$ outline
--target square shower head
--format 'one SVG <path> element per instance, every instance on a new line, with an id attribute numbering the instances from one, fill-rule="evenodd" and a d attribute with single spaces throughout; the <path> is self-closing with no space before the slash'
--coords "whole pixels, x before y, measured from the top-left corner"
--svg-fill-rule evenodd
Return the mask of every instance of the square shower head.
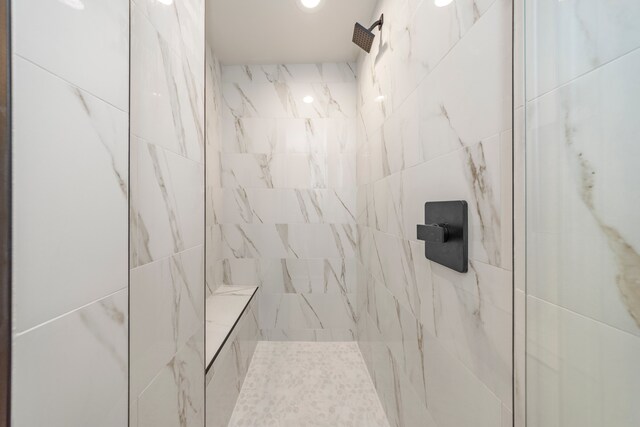
<path id="1" fill-rule="evenodd" d="M 354 27 L 353 37 L 352 41 L 357 45 L 368 53 L 369 53 L 375 36 L 372 31 L 364 27 L 360 24 L 356 23 Z"/>

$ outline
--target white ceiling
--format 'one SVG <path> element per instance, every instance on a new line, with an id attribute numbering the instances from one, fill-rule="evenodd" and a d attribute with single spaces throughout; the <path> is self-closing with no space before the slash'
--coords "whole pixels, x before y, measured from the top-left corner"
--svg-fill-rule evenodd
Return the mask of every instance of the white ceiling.
<path id="1" fill-rule="evenodd" d="M 298 0 L 206 0 L 206 10 L 207 40 L 222 63 L 227 65 L 250 64 L 338 62 L 354 61 L 359 50 L 351 41 L 354 23 L 358 21 L 368 28 L 377 0 L 322 0 L 321 4 L 312 12 L 302 10 Z"/>

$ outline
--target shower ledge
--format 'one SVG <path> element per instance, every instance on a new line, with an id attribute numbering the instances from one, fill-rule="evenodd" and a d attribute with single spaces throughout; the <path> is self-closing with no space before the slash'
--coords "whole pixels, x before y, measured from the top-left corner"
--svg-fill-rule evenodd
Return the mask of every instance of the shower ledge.
<path id="1" fill-rule="evenodd" d="M 217 356 L 238 323 L 256 292 L 259 287 L 253 286 L 232 286 L 222 285 L 211 295 L 206 299 L 206 361 L 207 371 L 211 367 Z"/>

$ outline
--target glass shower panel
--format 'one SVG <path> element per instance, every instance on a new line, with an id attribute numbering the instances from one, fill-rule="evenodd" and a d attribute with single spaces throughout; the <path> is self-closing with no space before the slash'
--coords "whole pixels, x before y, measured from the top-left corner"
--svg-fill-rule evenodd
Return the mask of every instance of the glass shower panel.
<path id="1" fill-rule="evenodd" d="M 640 48 L 640 0 L 526 0 L 525 37 L 526 49 L 526 251 L 526 296 L 527 328 L 526 351 L 527 427 L 628 427 L 640 425 L 640 265 Z"/>

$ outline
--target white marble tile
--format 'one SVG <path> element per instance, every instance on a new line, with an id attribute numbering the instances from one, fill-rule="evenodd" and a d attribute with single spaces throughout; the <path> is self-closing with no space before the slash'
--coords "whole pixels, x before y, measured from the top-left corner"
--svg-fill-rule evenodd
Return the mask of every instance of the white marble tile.
<path id="1" fill-rule="evenodd" d="M 280 68 L 276 65 L 226 65 L 222 67 L 222 81 L 226 83 L 270 83 L 279 81 L 280 77 Z"/>
<path id="2" fill-rule="evenodd" d="M 207 45 L 205 57 L 206 68 L 205 73 L 205 97 L 206 107 L 205 112 L 206 136 L 207 151 L 212 151 L 216 152 L 222 149 L 222 134 L 223 130 L 222 119 L 222 104 L 221 81 L 221 66 L 219 61 L 212 50 Z"/>
<path id="3" fill-rule="evenodd" d="M 485 385 L 466 368 L 463 364 L 446 352 L 435 338 L 429 334 L 425 334 L 423 345 L 425 354 L 427 375 L 427 384 L 428 408 L 438 426 L 447 427 L 456 427 L 469 425 L 490 427 L 500 425 L 501 421 L 502 405 L 499 399 L 487 389 Z"/>
<path id="4" fill-rule="evenodd" d="M 185 157 L 200 162 L 204 159 L 204 60 L 191 66 L 183 56 L 177 54 L 149 21 L 138 5 L 134 3 L 132 13 L 131 66 L 131 132 L 138 137 Z M 200 55 L 204 55 L 203 48 Z"/>
<path id="5" fill-rule="evenodd" d="M 373 322 L 372 327 L 376 328 L 384 344 L 388 349 L 393 358 L 393 365 L 407 378 L 407 382 L 418 399 L 421 406 L 426 406 L 426 375 L 421 344 L 423 332 L 423 327 L 411 313 L 399 304 L 397 300 L 391 295 L 383 285 L 375 280 L 367 291 L 367 313 Z"/>
<path id="6" fill-rule="evenodd" d="M 634 142 L 640 127 L 632 112 L 637 110 L 640 85 L 635 77 L 640 71 L 640 53 L 636 51 L 530 103 L 527 108 L 527 259 L 528 265 L 527 290 L 529 294 L 640 336 L 640 295 L 637 291 L 640 244 L 640 227 L 635 219 L 640 208 L 640 195 L 611 189 L 626 189 L 638 176 L 637 163 L 640 158 L 640 150 Z"/>
<path id="7" fill-rule="evenodd" d="M 527 90 L 527 98 L 532 99 L 564 84 L 575 78 L 640 47 L 640 30 L 637 24 L 640 14 L 640 4 L 633 0 L 620 0 L 612 3 L 595 0 L 570 1 L 541 0 L 527 3 L 525 14 L 529 28 L 526 33 Z"/>
<path id="8" fill-rule="evenodd" d="M 246 225 L 229 225 L 220 225 L 222 236 L 222 253 L 224 258 L 258 258 L 262 257 L 285 258 L 289 255 L 288 246 L 287 225 L 276 225 L 268 226 L 248 224 Z"/>
<path id="9" fill-rule="evenodd" d="M 23 59 L 16 57 L 14 61 L 13 114 L 13 234 L 14 327 L 18 333 L 124 288 L 127 283 L 128 174 L 127 169 L 128 146 L 127 114 Z"/>
<path id="10" fill-rule="evenodd" d="M 128 111 L 129 35 L 129 2 L 125 0 L 99 1 L 100 0 L 66 1 L 14 0 L 12 11 L 12 23 L 14 52 L 82 89 L 124 111 Z"/>
<path id="11" fill-rule="evenodd" d="M 202 325 L 204 321 L 203 305 L 204 291 L 204 282 L 203 247 L 199 246 L 176 255 L 131 270 L 130 288 L 131 292 L 131 326 L 130 330 L 131 344 L 131 392 L 135 397 L 141 392 L 185 344 Z"/>
<path id="12" fill-rule="evenodd" d="M 207 415 L 206 423 L 208 427 L 218 426 L 223 427 L 227 426 L 254 353 L 259 335 L 257 316 L 257 301 L 253 300 L 227 341 L 215 360 L 206 372 L 206 395 Z M 209 339 L 209 331 L 207 331 L 207 342 Z"/>
<path id="13" fill-rule="evenodd" d="M 356 236 L 356 231 L 355 226 L 348 224 L 291 224 L 287 227 L 289 254 L 299 258 L 351 258 L 355 256 Z"/>
<path id="14" fill-rule="evenodd" d="M 138 427 L 167 427 L 179 425 L 198 427 L 204 426 L 204 395 L 203 391 L 204 377 L 203 363 L 204 365 L 203 331 L 201 327 L 187 342 L 166 365 L 137 399 Z"/>
<path id="15" fill-rule="evenodd" d="M 219 223 L 255 223 L 274 224 L 297 223 L 347 223 L 355 219 L 355 191 L 350 188 L 322 189 L 270 189 L 239 188 L 235 189 L 224 189 L 214 192 L 214 209 L 218 210 L 216 217 Z"/>
<path id="16" fill-rule="evenodd" d="M 218 287 L 213 294 L 207 297 L 206 302 L 206 364 L 209 365 L 222 345 L 227 336 L 233 337 L 237 332 L 239 322 L 244 322 L 244 318 L 248 316 L 246 309 L 251 304 L 255 304 L 255 299 L 250 303 L 256 291 L 256 287 L 252 286 L 237 286 L 223 285 Z"/>
<path id="17" fill-rule="evenodd" d="M 223 283 L 262 285 L 263 294 L 275 299 L 285 296 L 290 302 L 304 294 L 348 300 L 346 296 L 354 291 L 355 273 L 352 262 L 355 255 L 356 236 L 355 223 L 355 189 L 356 169 L 355 126 L 356 81 L 353 64 L 290 64 L 274 66 L 262 65 L 222 67 L 224 105 L 221 189 L 210 192 L 215 220 L 221 224 L 222 254 L 216 273 Z M 324 339 L 334 336 L 352 336 L 350 326 L 331 327 L 314 325 L 298 333 L 299 325 L 282 321 L 278 326 L 260 326 L 266 331 L 272 330 L 273 334 Z M 315 101 L 307 105 L 302 99 L 309 94 Z M 307 310 L 303 305 L 296 309 L 296 303 L 285 310 Z M 352 319 L 355 315 L 347 305 L 345 314 Z"/>
<path id="18" fill-rule="evenodd" d="M 207 322 L 214 322 L 220 325 L 224 325 L 229 329 L 233 326 L 246 306 L 251 297 L 246 295 L 218 295 L 217 291 L 211 296 L 207 298 L 206 303 Z"/>
<path id="19" fill-rule="evenodd" d="M 354 152 L 355 142 L 353 119 L 327 118 L 318 119 L 300 118 L 262 118 L 258 117 L 246 118 L 237 118 L 225 117 L 224 122 L 224 152 L 236 153 L 268 154 L 301 153 L 339 153 Z"/>
<path id="20" fill-rule="evenodd" d="M 279 118 L 293 117 L 298 118 L 346 118 L 355 117 L 355 85 L 351 83 L 309 83 L 297 82 L 293 83 L 275 82 L 273 83 L 223 83 L 223 95 L 225 103 L 225 117 L 244 118 L 250 117 Z M 312 96 L 314 100 L 310 105 L 302 101 L 305 96 Z"/>
<path id="21" fill-rule="evenodd" d="M 266 118 L 287 117 L 288 111 L 286 103 L 288 99 L 285 91 L 281 100 L 278 88 L 287 88 L 276 81 L 274 84 L 259 83 L 233 83 L 223 82 L 222 89 L 224 104 L 224 120 L 230 117 L 235 118 L 241 118 L 262 117 Z"/>
<path id="22" fill-rule="evenodd" d="M 203 81 L 204 61 L 203 52 L 205 48 L 205 40 L 203 36 L 205 32 L 205 22 L 202 12 L 204 8 L 204 0 L 194 0 L 166 3 L 155 0 L 137 0 L 136 5 L 145 15 L 161 37 L 165 40 L 173 51 L 183 59 L 183 67 L 187 67 L 197 77 L 197 81 Z"/>
<path id="23" fill-rule="evenodd" d="M 367 333 L 364 338 L 364 342 L 360 342 L 362 348 L 366 348 L 364 355 L 366 352 L 365 360 L 380 399 L 391 424 L 397 426 L 416 426 L 435 427 L 435 423 L 424 402 L 424 397 L 419 397 L 404 371 L 387 346 L 383 337 L 367 314 L 365 320 Z"/>
<path id="24" fill-rule="evenodd" d="M 261 260 L 259 265 L 262 291 L 268 293 L 288 293 L 309 294 L 314 293 L 337 294 L 350 293 L 354 292 L 356 274 L 355 267 L 355 259 L 351 258 L 303 259 L 294 259 L 290 258 L 279 260 Z"/>
<path id="25" fill-rule="evenodd" d="M 348 425 L 367 427 L 389 425 L 373 388 L 356 343 L 309 343 L 259 342 L 229 425 L 231 426 L 252 425 L 318 425 L 325 426 Z"/>
<path id="26" fill-rule="evenodd" d="M 256 258 L 261 257 L 275 259 L 292 257 L 299 258 L 336 258 L 340 257 L 349 258 L 353 257 L 355 253 L 355 228 L 348 224 L 288 224 L 273 225 L 245 224 L 243 225 L 221 225 L 223 241 L 223 256 L 229 258 Z"/>
<path id="27" fill-rule="evenodd" d="M 223 285 L 216 290 L 215 295 L 220 296 L 239 296 L 243 297 L 252 296 L 256 290 L 256 286 L 226 285 Z"/>
<path id="28" fill-rule="evenodd" d="M 220 324 L 214 321 L 207 321 L 205 325 L 206 331 L 205 366 L 207 366 L 213 359 L 222 346 L 230 331 L 230 325 Z"/>
<path id="29" fill-rule="evenodd" d="M 353 329 L 355 325 L 355 296 L 351 294 L 271 294 L 265 293 L 260 296 L 260 326 L 262 330 L 269 329 Z"/>
<path id="30" fill-rule="evenodd" d="M 203 231 L 204 227 L 204 166 L 133 136 L 131 140 L 132 150 L 136 150 L 137 165 L 132 165 L 136 179 L 132 184 L 132 211 L 136 219 L 136 226 L 132 231 L 132 239 L 136 239 L 135 246 L 137 265 L 143 265 L 204 243 Z"/>
<path id="31" fill-rule="evenodd" d="M 423 143 L 423 155 L 425 160 L 432 159 L 463 146 L 471 145 L 511 128 L 511 14 L 510 1 L 498 0 L 441 63 L 418 87 L 420 139 Z"/>
<path id="32" fill-rule="evenodd" d="M 442 9 L 427 1 L 379 1 L 375 15 L 385 12 L 385 26 L 370 55 L 361 55 L 358 65 L 357 179 L 356 218 L 358 225 L 356 256 L 363 263 L 357 280 L 358 340 L 391 425 L 448 426 L 484 425 L 496 426 L 509 417 L 511 398 L 511 272 L 511 203 L 511 73 L 512 3 L 505 0 L 457 1 Z M 469 206 L 472 270 L 466 275 L 455 274 L 424 259 L 424 244 L 415 239 L 415 225 L 423 222 L 425 200 L 468 200 Z"/>
<path id="33" fill-rule="evenodd" d="M 123 290 L 15 337 L 13 345 L 12 394 L 12 426 L 37 426 L 41 425 L 73 427 L 84 427 L 88 425 L 107 427 L 127 425 L 128 344 L 127 291 Z"/>
<path id="34" fill-rule="evenodd" d="M 283 64 L 279 65 L 279 77 L 281 81 L 290 82 L 302 82 L 317 83 L 356 82 L 356 75 L 355 64 L 351 63 L 320 63 L 316 64 Z"/>
<path id="35" fill-rule="evenodd" d="M 640 352 L 640 338 L 621 331 L 533 297 L 527 296 L 527 426 L 560 427 L 615 425 L 637 425 L 640 421 L 640 411 L 635 398 L 640 391 L 640 371 L 635 368 Z"/>
<path id="36" fill-rule="evenodd" d="M 274 153 L 280 144 L 278 136 L 278 120 L 273 118 L 251 117 L 248 118 L 242 117 L 225 116 L 222 120 L 222 128 L 223 136 L 221 149 L 224 153 L 243 153 L 266 154 Z"/>
<path id="37" fill-rule="evenodd" d="M 233 347 L 230 347 L 230 351 L 220 355 L 216 360 L 214 364 L 215 372 L 210 372 L 211 376 L 208 382 L 206 390 L 206 427 L 226 427 L 236 404 L 243 378 L 241 374 L 233 351 Z"/>
<path id="38" fill-rule="evenodd" d="M 511 410 L 512 390 L 512 321 L 511 272 L 477 262 L 472 262 L 469 267 L 469 272 L 464 275 L 454 272 L 439 265 L 433 265 L 434 288 L 434 311 L 436 336 L 440 345 L 452 355 L 456 356 L 471 371 Z"/>

